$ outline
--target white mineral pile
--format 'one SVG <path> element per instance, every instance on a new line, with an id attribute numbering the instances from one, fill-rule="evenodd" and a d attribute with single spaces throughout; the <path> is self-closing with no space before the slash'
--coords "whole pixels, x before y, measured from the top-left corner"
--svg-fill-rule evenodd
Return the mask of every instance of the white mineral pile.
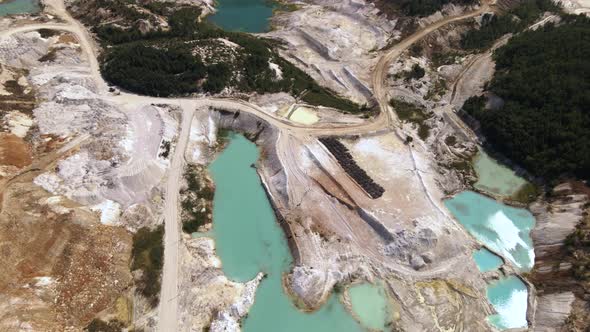
<path id="1" fill-rule="evenodd" d="M 185 154 L 188 161 L 194 163 L 204 165 L 208 163 L 211 157 L 210 153 L 212 148 L 216 146 L 217 142 L 217 125 L 213 118 L 216 114 L 207 112 L 198 112 L 191 123 L 190 134 L 186 152 Z"/>

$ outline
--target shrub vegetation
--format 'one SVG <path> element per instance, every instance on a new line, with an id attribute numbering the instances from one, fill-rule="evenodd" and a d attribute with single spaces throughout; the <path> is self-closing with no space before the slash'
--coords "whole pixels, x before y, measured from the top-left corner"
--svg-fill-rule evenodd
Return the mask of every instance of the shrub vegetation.
<path id="1" fill-rule="evenodd" d="M 190 234 L 198 231 L 201 226 L 211 222 L 212 204 L 214 196 L 214 190 L 204 179 L 203 170 L 193 165 L 189 165 L 184 173 L 184 177 L 187 182 L 187 189 L 182 192 L 184 197 L 181 203 L 183 211 L 183 231 Z"/>
<path id="2" fill-rule="evenodd" d="M 149 300 L 150 306 L 154 307 L 158 304 L 158 300 L 161 287 L 161 276 L 163 264 L 163 251 L 164 253 L 163 242 L 164 229 L 162 225 L 153 230 L 146 227 L 139 229 L 133 237 L 132 260 L 131 271 L 142 270 L 141 278 L 136 281 L 137 291 Z"/>
<path id="3" fill-rule="evenodd" d="M 404 122 L 409 122 L 415 124 L 418 128 L 418 135 L 422 140 L 426 140 L 430 133 L 430 128 L 426 122 L 432 115 L 427 114 L 425 109 L 414 104 L 406 102 L 402 100 L 396 99 L 391 99 L 390 104 L 394 109 L 400 120 Z"/>

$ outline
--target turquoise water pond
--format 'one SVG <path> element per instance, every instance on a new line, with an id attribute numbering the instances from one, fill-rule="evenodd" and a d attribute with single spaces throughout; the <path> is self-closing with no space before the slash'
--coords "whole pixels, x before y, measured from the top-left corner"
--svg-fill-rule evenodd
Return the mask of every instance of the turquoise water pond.
<path id="1" fill-rule="evenodd" d="M 503 264 L 503 260 L 499 257 L 490 251 L 482 247 L 481 249 L 473 253 L 473 257 L 478 267 L 481 272 L 486 272 L 495 270 Z"/>
<path id="2" fill-rule="evenodd" d="M 237 31 L 253 33 L 259 33 L 269 31 L 269 20 L 272 16 L 275 6 L 271 1 L 265 0 L 218 0 L 217 12 L 209 17 L 209 21 L 228 31 Z"/>
<path id="3" fill-rule="evenodd" d="M 289 270 L 292 260 L 286 239 L 280 227 L 275 220 L 275 216 L 256 172 L 251 166 L 257 160 L 259 153 L 257 147 L 241 135 L 231 134 L 228 146 L 209 167 L 216 185 L 213 216 L 214 221 L 212 234 L 216 241 L 217 252 L 222 262 L 223 271 L 230 279 L 242 282 L 253 279 L 260 270 L 267 273 L 268 277 L 262 281 L 256 293 L 255 302 L 243 324 L 243 332 L 289 332 L 314 331 L 331 332 L 351 332 L 362 331 L 361 327 L 348 313 L 336 296 L 332 296 L 321 309 L 313 313 L 303 313 L 296 308 L 289 297 L 284 293 L 282 285 L 282 275 Z"/>
<path id="4" fill-rule="evenodd" d="M 385 290 L 381 285 L 376 285 L 365 283 L 361 284 L 355 285 L 347 289 L 353 312 L 356 314 L 362 325 L 375 331 L 386 331 L 387 325 L 391 319 L 391 307 L 389 304 Z"/>
<path id="5" fill-rule="evenodd" d="M 455 217 L 473 236 L 493 250 L 512 262 L 520 271 L 528 271 L 534 266 L 534 250 L 531 238 L 529 234 L 535 223 L 534 217 L 528 210 L 510 207 L 485 196 L 471 191 L 465 191 L 446 201 L 445 204 Z"/>
<path id="6" fill-rule="evenodd" d="M 36 0 L 9 0 L 0 4 L 0 16 L 12 15 L 13 14 L 35 13 L 41 10 L 40 9 L 39 2 Z"/>
<path id="7" fill-rule="evenodd" d="M 503 278 L 488 285 L 487 290 L 487 296 L 497 313 L 488 317 L 489 323 L 501 330 L 516 328 L 527 327 L 526 315 L 528 304 L 528 291 L 526 286 L 517 276 L 511 276 Z"/>
<path id="8" fill-rule="evenodd" d="M 474 185 L 475 188 L 488 193 L 499 195 L 505 197 L 509 197 L 515 194 L 523 185 L 527 184 L 527 181 L 523 178 L 518 176 L 514 171 L 495 160 L 482 150 L 477 155 L 474 160 L 474 169 L 478 176 L 478 180 Z"/>

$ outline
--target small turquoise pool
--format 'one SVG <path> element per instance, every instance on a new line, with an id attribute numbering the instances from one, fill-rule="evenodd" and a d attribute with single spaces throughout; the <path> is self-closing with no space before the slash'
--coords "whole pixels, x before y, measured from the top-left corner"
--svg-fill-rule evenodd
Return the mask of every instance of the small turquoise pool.
<path id="1" fill-rule="evenodd" d="M 499 257 L 490 251 L 484 248 L 481 249 L 473 253 L 473 257 L 479 270 L 482 272 L 486 272 L 495 270 L 499 268 L 503 264 L 503 260 Z"/>
<path id="2" fill-rule="evenodd" d="M 362 325 L 374 331 L 386 331 L 388 323 L 391 321 L 391 308 L 384 288 L 380 284 L 376 285 L 365 283 L 364 284 L 354 285 L 348 289 L 348 293 L 352 308 L 353 311 L 360 321 Z"/>
<path id="3" fill-rule="evenodd" d="M 481 191 L 505 197 L 512 197 L 514 194 L 528 182 L 523 178 L 518 176 L 514 171 L 498 162 L 483 151 L 480 151 L 475 158 L 474 163 L 474 169 L 478 176 L 478 180 L 474 185 L 474 187 Z"/>
<path id="4" fill-rule="evenodd" d="M 41 10 L 38 0 L 7 0 L 7 1 L 0 3 L 0 16 L 4 16 L 17 14 L 36 13 Z"/>
<path id="5" fill-rule="evenodd" d="M 521 271 L 528 271 L 534 266 L 534 249 L 530 233 L 535 224 L 535 220 L 532 214 L 526 209 L 515 208 L 496 201 L 483 195 L 470 191 L 465 191 L 446 201 L 445 204 L 458 221 L 476 238 L 487 246 L 507 259 Z"/>
<path id="6" fill-rule="evenodd" d="M 488 320 L 490 324 L 501 330 L 526 327 L 528 326 L 526 317 L 528 305 L 528 291 L 526 286 L 517 276 L 512 276 L 503 278 L 488 285 L 487 290 L 487 297 L 497 313 L 488 317 Z"/>

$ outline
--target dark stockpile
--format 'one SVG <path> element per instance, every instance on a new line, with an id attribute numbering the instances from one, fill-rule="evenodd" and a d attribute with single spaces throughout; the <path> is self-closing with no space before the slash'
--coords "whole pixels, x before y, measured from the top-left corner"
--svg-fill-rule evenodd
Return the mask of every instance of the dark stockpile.
<path id="1" fill-rule="evenodd" d="M 339 163 L 348 174 L 364 189 L 371 198 L 375 199 L 381 197 L 385 191 L 381 186 L 374 182 L 364 170 L 358 166 L 345 146 L 341 142 L 334 138 L 325 137 L 318 140 L 335 156 Z"/>

